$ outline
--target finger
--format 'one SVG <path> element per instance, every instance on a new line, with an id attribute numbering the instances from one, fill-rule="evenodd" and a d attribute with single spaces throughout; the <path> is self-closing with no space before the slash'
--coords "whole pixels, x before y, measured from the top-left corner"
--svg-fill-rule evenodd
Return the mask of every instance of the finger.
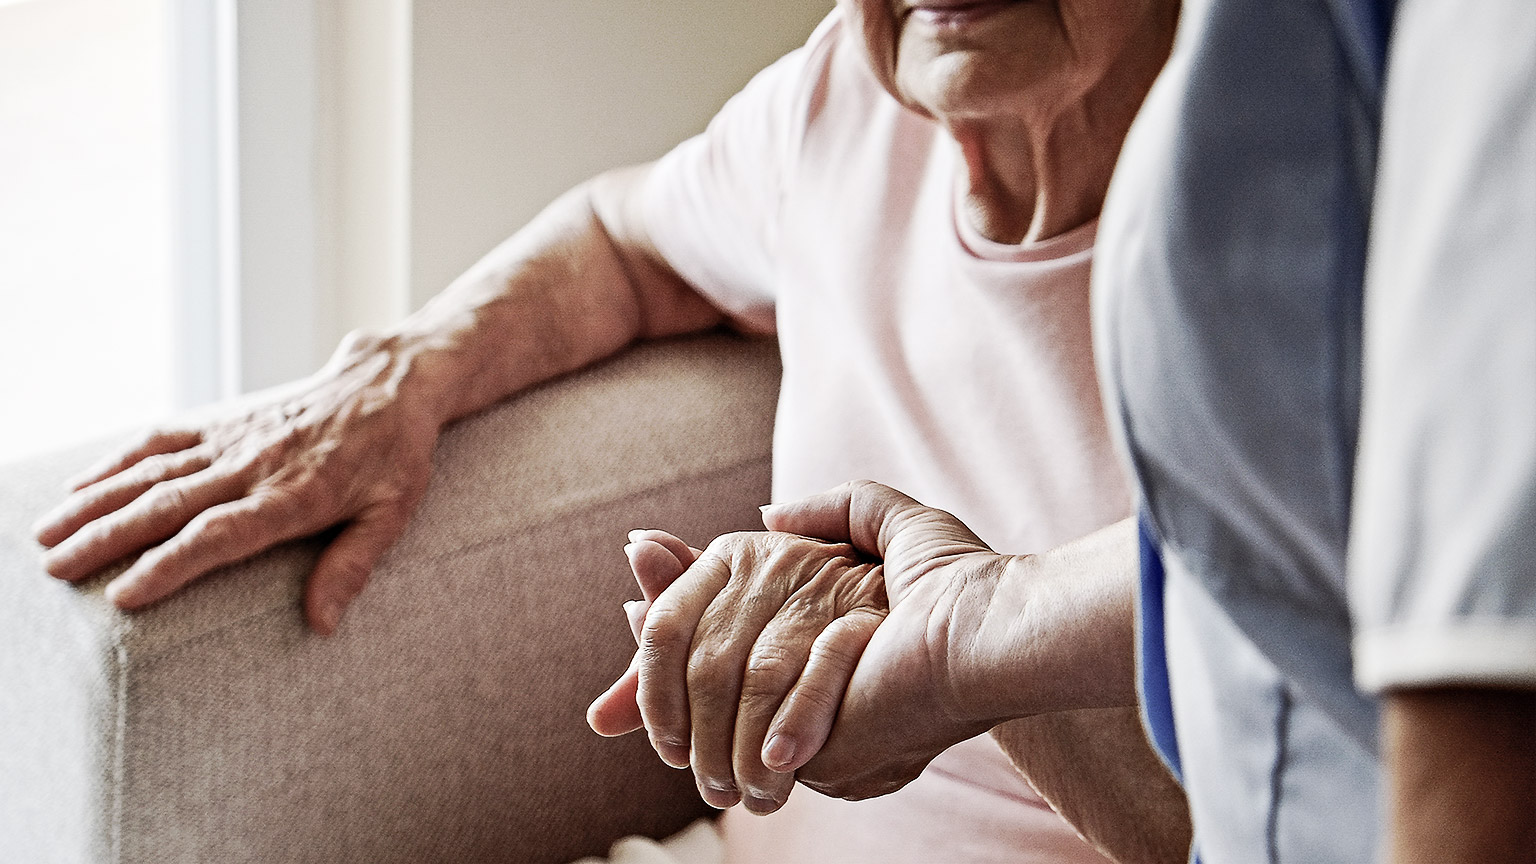
<path id="1" fill-rule="evenodd" d="M 213 461 L 207 453 L 194 449 L 150 456 L 117 474 L 79 490 L 37 521 L 33 528 L 36 541 L 46 547 L 55 547 L 87 524 L 126 507 L 160 482 L 180 478 L 206 469 Z"/>
<path id="2" fill-rule="evenodd" d="M 794 784 L 794 776 L 770 770 L 762 761 L 763 742 L 774 715 L 805 669 L 814 642 L 829 621 L 832 611 L 829 607 L 821 615 L 781 614 L 765 626 L 754 645 L 743 676 L 732 745 L 733 770 L 747 810 L 760 814 L 775 812 L 786 800 Z"/>
<path id="3" fill-rule="evenodd" d="M 66 484 L 71 491 L 76 491 L 118 473 L 148 457 L 188 449 L 202 443 L 202 434 L 195 431 L 172 430 L 148 433 L 140 441 L 123 452 L 109 455 L 68 480 Z"/>
<path id="4" fill-rule="evenodd" d="M 636 699 L 639 677 L 639 656 L 638 651 L 623 675 L 591 704 L 587 712 L 587 722 L 594 732 L 605 737 L 617 737 L 644 727 Z"/>
<path id="5" fill-rule="evenodd" d="M 593 702 L 588 712 L 588 724 L 599 734 L 613 736 L 625 734 L 643 726 L 636 698 L 639 670 L 638 650 L 625 673 L 601 696 Z M 622 606 L 638 647 L 645 615 L 651 604 L 646 601 L 627 601 Z"/>
<path id="6" fill-rule="evenodd" d="M 244 559 L 276 544 L 311 533 L 324 525 L 302 517 L 298 510 L 269 494 L 243 498 L 206 509 L 171 539 L 141 556 L 130 568 L 106 586 L 107 599 L 121 608 L 135 609 L 154 603 L 210 571 Z"/>
<path id="7" fill-rule="evenodd" d="M 947 543 L 980 550 L 989 548 L 959 520 L 947 512 L 929 507 L 892 488 L 866 480 L 847 483 L 828 491 L 796 501 L 770 505 L 763 510 L 763 521 L 769 529 L 822 539 L 850 543 L 864 554 L 886 559 L 898 552 L 890 546 L 903 531 L 928 543 Z"/>
<path id="8" fill-rule="evenodd" d="M 826 743 L 858 661 L 885 615 L 873 609 L 861 608 L 838 619 L 817 638 L 803 672 L 769 724 L 761 752 L 762 763 L 770 769 L 788 776 L 809 761 Z"/>
<path id="9" fill-rule="evenodd" d="M 159 483 L 121 509 L 84 526 L 43 556 L 44 569 L 56 578 L 75 581 L 90 575 L 108 564 L 174 536 L 185 529 L 200 514 L 212 507 L 224 505 L 239 498 L 247 488 L 244 479 L 235 473 L 217 474 L 210 470 Z"/>
<path id="10" fill-rule="evenodd" d="M 694 547 L 689 546 L 683 541 L 670 533 L 656 529 L 637 529 L 629 532 L 627 539 L 631 542 L 639 542 L 648 540 L 659 544 L 669 550 L 685 567 L 697 559 L 702 552 Z"/>
<path id="11" fill-rule="evenodd" d="M 626 601 L 623 606 L 627 621 L 637 646 L 640 642 L 645 616 L 651 605 L 649 601 Z"/>
<path id="12" fill-rule="evenodd" d="M 705 555 L 655 600 L 647 613 L 641 635 L 638 699 L 640 711 L 652 743 L 663 760 L 676 768 L 689 765 L 690 741 L 688 674 L 690 650 L 696 630 L 705 611 L 729 580 L 729 570 L 720 559 Z"/>
<path id="13" fill-rule="evenodd" d="M 409 520 L 409 514 L 394 506 L 381 506 L 365 512 L 348 525 L 323 551 L 306 585 L 305 607 L 307 620 L 312 628 L 321 635 L 329 635 L 334 632 L 347 608 L 366 585 L 378 561 L 403 532 Z"/>
<path id="14" fill-rule="evenodd" d="M 676 553 L 657 541 L 644 539 L 627 544 L 624 548 L 632 572 L 646 600 L 654 600 L 685 571 L 693 558 L 681 559 Z"/>
<path id="15" fill-rule="evenodd" d="M 598 734 L 612 736 L 625 734 L 643 726 L 636 700 L 636 691 L 638 687 L 639 659 L 637 651 L 625 673 L 588 708 L 588 723 Z M 622 605 L 632 633 L 638 646 L 646 612 L 651 604 L 646 601 L 627 601 Z"/>
<path id="16" fill-rule="evenodd" d="M 747 794 L 736 771 L 734 742 L 746 677 L 756 659 L 769 657 L 758 665 L 773 665 L 777 657 L 798 670 L 804 658 L 793 657 L 795 642 L 809 646 L 811 636 L 789 641 L 790 648 L 778 649 L 771 640 L 763 641 L 763 631 L 779 619 L 790 594 L 777 589 L 794 586 L 805 573 L 793 569 L 806 561 L 786 562 L 775 555 L 743 564 L 739 558 L 731 558 L 732 579 L 709 606 L 695 632 L 686 674 L 691 753 L 690 762 L 703 797 L 714 806 L 727 806 Z M 751 805 L 761 812 L 778 807 L 766 803 L 788 795 L 777 778 L 771 778 L 758 791 L 760 800 Z M 743 577 L 754 571 L 770 575 L 770 583 Z M 825 568 L 826 562 L 811 560 L 812 567 Z M 796 608 L 814 609 L 814 604 L 796 604 Z M 815 623 L 809 625 L 812 635 L 821 628 Z M 799 613 L 791 613 L 782 617 L 793 620 Z"/>
<path id="17" fill-rule="evenodd" d="M 881 526 L 889 515 L 910 506 L 921 506 L 916 501 L 889 487 L 867 481 L 853 481 L 824 492 L 794 501 L 769 505 L 763 509 L 763 522 L 770 530 L 787 532 L 832 541 L 852 543 L 862 553 L 884 557 L 884 551 L 880 546 Z"/>

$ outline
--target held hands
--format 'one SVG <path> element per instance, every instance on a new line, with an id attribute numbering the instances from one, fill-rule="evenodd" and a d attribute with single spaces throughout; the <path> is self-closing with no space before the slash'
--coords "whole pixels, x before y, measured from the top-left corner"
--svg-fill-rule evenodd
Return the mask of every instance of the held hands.
<path id="1" fill-rule="evenodd" d="M 782 805 L 794 783 L 793 772 L 769 768 L 763 753 L 774 754 L 773 735 L 780 728 L 808 730 L 796 734 L 825 738 L 852 668 L 886 610 L 881 567 L 858 557 L 847 544 L 828 544 L 786 534 L 744 533 L 722 536 L 700 554 L 663 532 L 635 532 L 626 550 L 650 607 L 628 606 L 640 646 L 629 672 L 593 704 L 588 716 L 593 728 L 603 734 L 623 734 L 644 724 L 659 755 L 672 766 L 692 766 L 703 798 L 715 807 L 728 807 L 742 800 L 754 812 L 770 812 Z"/>
<path id="2" fill-rule="evenodd" d="M 1009 662 L 1009 644 L 995 628 L 1015 617 L 1002 589 L 1015 557 L 996 554 L 949 512 L 927 507 L 889 487 L 861 480 L 802 500 L 770 507 L 763 516 L 768 528 L 849 543 L 861 553 L 882 560 L 890 611 L 869 642 L 850 679 L 829 736 L 821 746 L 809 736 L 786 768 L 798 768 L 797 779 L 812 789 L 834 797 L 859 799 L 889 794 L 911 782 L 942 751 L 1021 713 L 1011 692 L 1018 677 Z"/>
<path id="3" fill-rule="evenodd" d="M 1005 562 L 952 517 L 877 484 L 859 483 L 765 511 L 765 524 L 776 533 L 727 534 L 700 555 L 664 532 L 637 532 L 626 551 L 648 601 L 627 607 L 640 647 L 627 674 L 593 704 L 588 721 L 600 734 L 622 734 L 644 725 L 661 758 L 676 766 L 692 765 L 705 801 L 724 808 L 741 800 L 754 812 L 772 812 L 784 803 L 795 779 L 828 794 L 856 799 L 891 792 L 915 778 L 937 753 L 990 727 L 1009 713 L 991 695 L 991 666 L 976 645 Z"/>
<path id="4" fill-rule="evenodd" d="M 342 524 L 346 525 L 323 552 L 307 586 L 304 604 L 309 625 L 324 635 L 334 631 L 348 603 L 361 591 L 378 559 L 403 531 L 427 485 L 433 450 L 441 425 L 420 400 L 413 402 L 404 395 L 410 362 L 391 341 L 356 337 L 344 344 L 328 366 L 300 386 L 207 422 L 159 431 L 80 475 L 66 500 L 36 523 L 36 539 L 48 548 L 43 565 L 54 577 L 75 582 L 122 558 L 142 552 L 137 561 L 107 586 L 106 594 L 118 607 L 133 609 L 152 604 L 211 571 L 286 541 Z"/>

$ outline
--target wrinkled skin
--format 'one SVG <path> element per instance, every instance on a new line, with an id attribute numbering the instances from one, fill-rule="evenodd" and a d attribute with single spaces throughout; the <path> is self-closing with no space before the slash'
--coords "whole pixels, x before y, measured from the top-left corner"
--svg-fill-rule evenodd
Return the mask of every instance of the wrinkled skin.
<path id="1" fill-rule="evenodd" d="M 390 353 L 365 338 L 344 343 L 331 363 L 305 385 L 230 408 L 203 423 L 160 430 L 89 470 L 72 484 L 72 493 L 35 526 L 48 573 L 75 582 L 120 559 L 146 549 L 129 568 L 106 587 L 107 597 L 129 610 L 152 604 L 206 573 L 284 541 L 343 525 L 324 551 L 309 582 L 305 598 L 306 618 L 319 633 L 333 632 L 346 604 L 363 588 L 377 560 L 404 529 L 426 488 L 440 425 L 421 403 L 400 397 L 403 369 Z"/>
<path id="2" fill-rule="evenodd" d="M 388 547 L 402 534 L 429 481 L 433 448 L 444 425 L 532 386 L 609 356 L 635 341 L 707 330 L 721 323 L 723 316 L 658 258 L 632 203 L 651 167 L 639 166 L 602 175 L 561 197 L 410 317 L 379 335 L 353 334 L 326 367 L 306 379 L 181 421 L 108 458 L 82 476 L 67 499 L 35 525 L 48 573 L 75 582 L 114 562 L 143 553 L 105 589 L 120 608 L 137 609 L 162 599 L 224 565 L 295 538 L 339 527 L 309 578 L 303 603 L 312 629 L 330 635 Z"/>
<path id="3" fill-rule="evenodd" d="M 886 612 L 881 566 L 860 558 L 848 544 L 830 544 L 788 534 L 755 532 L 724 535 L 698 554 L 663 532 L 636 532 L 626 550 L 638 580 L 651 600 L 647 608 L 629 608 L 639 647 L 630 672 L 594 703 L 588 722 L 604 734 L 622 734 L 644 724 L 659 755 L 672 766 L 692 766 L 702 797 L 717 808 L 743 801 L 753 812 L 772 812 L 786 800 L 795 780 L 792 772 L 769 768 L 763 755 L 770 728 L 809 726 L 817 739 L 826 737 L 854 664 Z"/>
<path id="4" fill-rule="evenodd" d="M 854 799 L 886 794 L 910 782 L 942 751 L 995 725 L 1009 710 L 990 701 L 986 676 L 992 670 L 971 640 L 990 606 L 1003 561 L 948 513 L 927 508 L 885 487 L 862 483 L 859 488 L 877 491 L 890 514 L 878 533 L 850 532 L 847 506 L 816 499 L 769 510 L 764 519 L 774 532 L 725 535 L 690 567 L 688 547 L 663 532 L 636 532 L 627 551 L 638 581 L 654 603 L 628 608 L 640 645 L 630 671 L 593 704 L 588 721 L 602 734 L 622 734 L 644 725 L 660 757 L 676 766 L 692 765 L 704 799 L 721 808 L 742 800 L 752 812 L 771 812 L 784 804 L 795 779 L 827 794 Z M 801 533 L 830 536 L 831 542 L 797 536 Z"/>

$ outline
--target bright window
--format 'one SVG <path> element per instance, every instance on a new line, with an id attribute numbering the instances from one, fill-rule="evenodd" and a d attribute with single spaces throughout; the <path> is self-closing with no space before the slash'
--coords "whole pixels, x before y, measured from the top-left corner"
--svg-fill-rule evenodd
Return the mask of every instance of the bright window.
<path id="1" fill-rule="evenodd" d="M 172 147 L 169 1 L 165 0 L 28 0 L 0 3 L 0 462 L 112 433 L 164 416 L 175 407 L 175 295 L 172 277 Z"/>

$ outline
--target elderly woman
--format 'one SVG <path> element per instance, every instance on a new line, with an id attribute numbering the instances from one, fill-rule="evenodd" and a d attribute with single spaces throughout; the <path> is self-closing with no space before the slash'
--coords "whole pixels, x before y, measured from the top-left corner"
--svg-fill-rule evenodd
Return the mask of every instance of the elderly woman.
<path id="1" fill-rule="evenodd" d="M 778 801 L 794 772 L 813 787 L 858 797 L 901 785 L 940 748 L 1002 718 L 1131 699 L 1128 590 L 1140 579 L 1142 701 L 1159 747 L 1182 772 L 1204 863 L 1536 861 L 1536 585 L 1529 538 L 1536 515 L 1536 254 L 1536 6 L 1517 0 L 1467 6 L 1447 0 L 1321 3 L 1218 0 L 1190 6 L 1177 52 L 1131 133 L 1105 217 L 1095 288 L 1102 379 L 1145 505 L 1140 535 L 1127 523 L 1040 555 L 996 555 L 956 519 L 875 483 L 854 483 L 764 512 L 771 534 L 728 535 L 701 554 L 656 531 L 635 535 L 629 553 L 648 598 L 637 675 L 600 699 L 593 719 L 618 729 L 638 714 L 657 743 L 690 736 L 693 768 L 708 783 L 734 781 Z M 1140 545 L 1140 574 L 1126 563 Z"/>
<path id="2" fill-rule="evenodd" d="M 309 579 L 304 611 L 315 630 L 331 634 L 377 560 L 408 521 L 428 479 L 431 450 L 443 425 L 540 381 L 609 355 L 635 340 L 729 325 L 777 334 L 785 366 L 775 445 L 775 498 L 797 497 L 857 476 L 881 480 L 954 512 L 1004 550 L 1045 550 L 1126 517 L 1130 504 L 1101 416 L 1089 340 L 1087 284 L 1096 219 L 1123 136 L 1169 51 L 1178 8 L 1169 0 L 845 0 L 804 46 L 762 73 L 721 111 L 707 132 L 654 164 L 601 176 L 566 195 L 391 333 L 351 339 L 301 394 L 218 423 L 157 434 L 93 472 L 38 531 L 54 576 L 78 580 L 132 551 L 152 547 L 106 590 L 125 609 L 153 603 L 214 568 L 282 541 L 344 523 Z M 1099 856 L 1035 794 L 994 741 L 983 736 L 946 753 L 902 793 L 862 806 L 802 794 L 803 804 L 764 820 L 726 818 L 730 860 L 866 861 L 1087 861 Z M 1104 813 L 1149 808 L 1178 845 L 1180 813 L 1130 711 L 1011 724 L 996 736 L 1034 784 L 1091 828 Z M 726 772 L 699 775 L 705 800 L 725 808 L 741 798 Z M 668 762 L 688 761 L 686 739 L 656 741 Z M 1141 828 L 1139 841 L 1157 845 L 1159 832 Z M 778 801 L 747 801 L 751 810 L 772 810 Z"/>

